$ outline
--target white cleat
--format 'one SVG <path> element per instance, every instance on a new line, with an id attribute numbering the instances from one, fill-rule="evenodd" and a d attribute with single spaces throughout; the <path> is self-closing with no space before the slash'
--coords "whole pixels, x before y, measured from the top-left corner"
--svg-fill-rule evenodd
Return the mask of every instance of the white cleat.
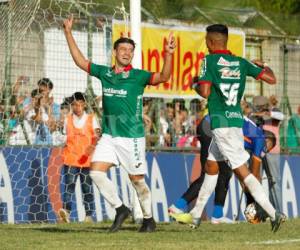
<path id="1" fill-rule="evenodd" d="M 226 217 L 217 218 L 213 217 L 211 219 L 211 223 L 216 225 L 217 224 L 231 224 L 235 223 L 234 221 Z"/>

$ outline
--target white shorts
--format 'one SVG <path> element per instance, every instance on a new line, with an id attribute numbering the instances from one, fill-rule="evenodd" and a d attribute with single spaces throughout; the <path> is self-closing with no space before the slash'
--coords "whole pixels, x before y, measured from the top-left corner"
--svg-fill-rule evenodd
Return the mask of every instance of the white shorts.
<path id="1" fill-rule="evenodd" d="M 143 175 L 147 173 L 147 168 L 145 156 L 145 137 L 136 138 L 113 137 L 107 134 L 103 134 L 97 145 L 93 154 L 91 162 L 104 162 L 111 163 L 117 166 L 120 165 L 124 167 L 129 174 L 134 175 Z"/>
<path id="2" fill-rule="evenodd" d="M 208 160 L 217 161 L 226 161 L 231 168 L 234 169 L 239 167 L 247 162 L 249 158 L 249 154 L 244 147 L 244 137 L 243 133 L 242 128 L 232 127 L 227 128 L 219 128 L 212 130 L 213 137 L 210 145 L 209 150 Z"/>

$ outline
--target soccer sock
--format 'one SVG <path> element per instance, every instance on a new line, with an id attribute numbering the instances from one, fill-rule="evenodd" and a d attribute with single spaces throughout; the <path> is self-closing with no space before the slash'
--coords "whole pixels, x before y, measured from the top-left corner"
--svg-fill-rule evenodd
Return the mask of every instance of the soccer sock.
<path id="1" fill-rule="evenodd" d="M 253 197 L 249 192 L 245 192 L 246 200 L 246 204 L 248 205 L 256 201 L 254 199 Z"/>
<path id="2" fill-rule="evenodd" d="M 132 181 L 132 184 L 136 191 L 138 196 L 143 213 L 144 217 L 145 218 L 147 219 L 152 217 L 152 208 L 151 193 L 149 188 L 145 181 L 145 179 L 139 179 L 141 180 L 136 180 Z"/>
<path id="3" fill-rule="evenodd" d="M 213 212 L 212 217 L 217 218 L 222 218 L 223 216 L 223 206 L 219 205 L 215 205 L 214 208 Z"/>
<path id="4" fill-rule="evenodd" d="M 187 206 L 187 201 L 183 198 L 179 198 L 174 204 L 178 209 L 185 210 Z"/>
<path id="5" fill-rule="evenodd" d="M 218 179 L 215 190 L 215 195 L 214 204 L 217 205 L 224 206 L 226 198 L 228 192 L 229 184 L 232 175 L 232 171 L 230 167 L 224 162 L 219 162 L 221 163 L 218 163 L 220 167 L 219 168 L 219 174 Z"/>
<path id="6" fill-rule="evenodd" d="M 266 195 L 260 182 L 251 174 L 250 174 L 244 179 L 244 183 L 257 203 L 270 215 L 272 221 L 273 220 L 275 219 L 275 213 L 276 211 L 270 202 Z"/>
<path id="7" fill-rule="evenodd" d="M 202 172 L 199 178 L 198 178 L 193 182 L 192 182 L 187 190 L 182 196 L 182 197 L 187 203 L 188 204 L 192 201 L 198 197 L 199 191 L 203 183 L 205 174 L 206 173 Z"/>
<path id="8" fill-rule="evenodd" d="M 109 203 L 115 208 L 117 208 L 121 206 L 122 204 L 122 202 L 119 197 L 116 189 L 113 183 L 107 176 L 105 172 L 101 171 L 97 171 L 91 170 L 90 172 L 90 176 L 98 188 L 100 192 Z"/>
<path id="9" fill-rule="evenodd" d="M 200 218 L 202 214 L 204 208 L 210 196 L 214 190 L 217 182 L 218 176 L 218 174 L 215 175 L 211 175 L 205 174 L 205 176 L 203 184 L 199 192 L 195 206 L 190 212 L 191 215 L 195 218 Z"/>

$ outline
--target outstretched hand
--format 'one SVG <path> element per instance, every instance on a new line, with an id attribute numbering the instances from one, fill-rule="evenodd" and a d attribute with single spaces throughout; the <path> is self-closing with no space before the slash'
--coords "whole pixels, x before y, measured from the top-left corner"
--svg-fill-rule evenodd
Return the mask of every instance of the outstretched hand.
<path id="1" fill-rule="evenodd" d="M 165 51 L 168 53 L 173 54 L 175 50 L 176 46 L 176 43 L 175 38 L 172 32 L 169 35 L 168 41 L 165 47 Z"/>
<path id="2" fill-rule="evenodd" d="M 73 24 L 74 20 L 72 13 L 68 18 L 63 21 L 63 27 L 65 31 L 66 32 L 70 32 L 72 29 Z"/>

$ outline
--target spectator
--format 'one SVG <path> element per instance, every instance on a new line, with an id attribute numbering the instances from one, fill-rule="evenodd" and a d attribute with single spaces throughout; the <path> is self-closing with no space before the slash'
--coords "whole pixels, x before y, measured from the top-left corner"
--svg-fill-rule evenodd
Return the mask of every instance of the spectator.
<path id="1" fill-rule="evenodd" d="M 39 80 L 37 84 L 38 85 L 39 93 L 41 93 L 44 97 L 45 103 L 50 109 L 51 107 L 53 116 L 56 121 L 59 120 L 60 114 L 60 105 L 54 102 L 54 99 L 52 95 L 51 96 L 51 91 L 52 91 L 54 86 L 52 82 L 49 78 L 43 78 Z"/>
<path id="2" fill-rule="evenodd" d="M 175 112 L 174 107 L 172 103 L 167 103 L 166 105 L 166 109 L 161 110 L 160 115 L 160 145 L 163 146 L 172 146 L 175 135 L 175 125 L 174 127 L 175 119 Z"/>
<path id="3" fill-rule="evenodd" d="M 56 146 L 64 144 L 66 139 L 65 136 L 65 134 L 63 130 L 64 128 L 64 123 L 67 116 L 70 113 L 71 105 L 73 98 L 74 97 L 67 97 L 66 99 L 65 97 L 60 107 L 60 118 L 57 122 L 56 125 L 56 129 L 52 134 L 53 141 L 53 145 Z"/>
<path id="4" fill-rule="evenodd" d="M 151 114 L 152 100 L 151 98 L 143 98 L 143 117 L 144 125 L 146 140 L 146 146 L 155 146 L 158 140 L 158 136 L 156 132 L 155 120 Z"/>
<path id="5" fill-rule="evenodd" d="M 273 187 L 274 188 L 277 200 L 273 201 L 273 205 L 277 210 L 282 211 L 282 193 L 281 184 L 280 161 L 280 144 L 279 133 L 280 123 L 284 118 L 284 116 L 277 106 L 278 102 L 276 96 L 272 95 L 269 99 L 262 96 L 258 96 L 254 97 L 253 102 L 254 108 L 257 110 L 251 115 L 258 119 L 257 121 L 263 128 L 263 129 L 271 132 L 275 135 L 276 139 L 276 145 L 266 156 L 271 174 L 275 183 Z"/>
<path id="6" fill-rule="evenodd" d="M 35 137 L 34 144 L 39 145 L 51 145 L 53 141 L 52 142 L 52 137 L 51 133 L 56 129 L 56 123 L 53 115 L 51 105 L 50 107 L 48 103 L 48 99 L 44 95 L 39 92 L 39 88 L 32 91 L 31 98 L 31 107 L 27 113 L 26 116 L 27 121 L 29 121 L 32 127 L 35 132 Z"/>
<path id="7" fill-rule="evenodd" d="M 63 200 L 64 198 L 63 207 L 59 211 L 59 215 L 62 221 L 69 223 L 70 221 L 70 214 L 72 207 L 72 196 L 75 191 L 75 186 L 77 178 L 80 178 L 81 187 L 83 194 L 83 201 L 86 213 L 85 222 L 92 222 L 93 204 L 92 181 L 89 175 L 90 159 L 100 135 L 99 133 L 100 129 L 95 117 L 93 114 L 87 114 L 85 111 L 86 103 L 84 95 L 80 92 L 73 93 L 73 99 L 71 103 L 71 111 L 73 112 L 67 115 L 64 122 L 64 131 L 66 135 L 66 144 L 63 153 L 64 165 L 63 169 L 65 181 L 65 189 L 63 193 Z"/>
<path id="8" fill-rule="evenodd" d="M 296 153 L 298 153 L 300 148 L 300 106 L 299 104 L 296 114 L 292 115 L 288 122 L 287 135 L 287 144 L 291 152 Z"/>

